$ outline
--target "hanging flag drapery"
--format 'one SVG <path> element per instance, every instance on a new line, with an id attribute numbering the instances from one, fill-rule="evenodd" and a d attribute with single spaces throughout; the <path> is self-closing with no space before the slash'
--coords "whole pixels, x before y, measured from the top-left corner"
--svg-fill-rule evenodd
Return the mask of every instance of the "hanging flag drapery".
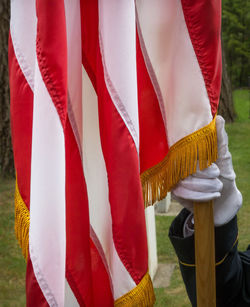
<path id="1" fill-rule="evenodd" d="M 16 234 L 27 263 L 26 288 L 27 306 L 152 306 L 155 300 L 151 281 L 148 270 L 147 244 L 144 208 L 165 197 L 167 192 L 179 181 L 195 171 L 198 158 L 202 169 L 216 160 L 217 150 L 214 118 L 218 106 L 221 72 L 220 27 L 220 6 L 217 1 L 203 0 L 164 1 L 133 0 L 100 0 L 16 1 L 11 2 L 11 18 L 9 48 L 9 62 L 11 105 L 11 119 L 13 146 L 17 179 L 15 200 L 16 220 Z"/>

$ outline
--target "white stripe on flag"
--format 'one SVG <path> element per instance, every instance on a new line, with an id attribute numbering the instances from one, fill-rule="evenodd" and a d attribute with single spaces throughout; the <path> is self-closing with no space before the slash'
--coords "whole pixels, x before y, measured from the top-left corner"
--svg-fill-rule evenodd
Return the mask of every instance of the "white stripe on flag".
<path id="1" fill-rule="evenodd" d="M 80 307 L 80 306 L 75 297 L 73 292 L 70 287 L 66 279 L 65 282 L 65 299 L 64 306 L 67 307 Z"/>
<path id="2" fill-rule="evenodd" d="M 65 219 L 65 149 L 63 129 L 58 114 L 45 85 L 42 78 L 38 65 L 36 60 L 35 71 L 35 81 L 34 96 L 33 119 L 32 149 L 31 170 L 30 220 L 29 245 L 30 256 L 36 278 L 43 293 L 50 306 L 64 306 L 65 266 L 65 250 L 66 246 Z"/>
<path id="3" fill-rule="evenodd" d="M 147 0 L 137 0 L 137 10 L 142 33 L 147 50 L 161 89 L 166 111 L 167 122 L 168 142 L 170 146 L 182 138 L 210 123 L 212 119 L 211 109 L 203 77 L 192 45 L 183 14 L 181 0 L 171 1 L 159 0 L 155 1 Z M 187 118 L 192 119 L 187 122 Z"/>
<path id="4" fill-rule="evenodd" d="M 99 40 L 102 57 L 106 85 L 113 102 L 120 115 L 123 119 L 134 140 L 138 153 L 139 151 L 139 131 L 138 110 L 137 87 L 136 58 L 136 35 L 135 12 L 134 0 L 108 0 L 99 0 Z"/>
<path id="5" fill-rule="evenodd" d="M 71 124 L 79 149 L 81 149 L 82 141 L 82 86 L 82 73 L 81 68 L 82 64 L 81 41 L 81 27 L 80 4 L 79 0 L 71 1 L 73 0 L 64 0 L 65 6 L 66 23 L 67 37 L 67 42 L 68 76 L 68 94 L 69 98 L 68 103 L 68 113 Z"/>
<path id="6" fill-rule="evenodd" d="M 117 299 L 135 287 L 136 285 L 132 278 L 124 266 L 118 255 L 113 241 L 112 228 L 112 220 L 110 208 L 109 197 L 107 172 L 101 146 L 99 129 L 98 110 L 97 95 L 83 67 L 83 163 L 88 195 L 90 216 L 90 223 L 101 244 L 111 276 L 114 292 L 114 299 Z"/>
<path id="7" fill-rule="evenodd" d="M 35 1 L 27 0 L 19 1 L 11 0 L 11 13 L 10 26 L 11 36 L 16 57 L 19 65 L 29 85 L 32 90 L 34 89 L 34 71 L 36 55 L 36 35 L 37 21 L 36 14 Z"/>

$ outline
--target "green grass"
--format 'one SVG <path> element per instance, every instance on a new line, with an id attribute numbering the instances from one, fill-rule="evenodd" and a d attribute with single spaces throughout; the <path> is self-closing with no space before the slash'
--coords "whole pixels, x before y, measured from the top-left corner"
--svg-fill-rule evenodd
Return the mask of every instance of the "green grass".
<path id="1" fill-rule="evenodd" d="M 233 94 L 234 101 L 236 113 L 237 113 L 237 117 L 236 121 L 239 122 L 250 122 L 250 91 L 247 89 L 237 89 L 239 90 L 235 90 Z"/>
<path id="2" fill-rule="evenodd" d="M 235 90 L 234 95 L 235 107 L 237 115 L 237 120 L 233 123 L 225 127 L 227 131 L 229 136 L 229 144 L 230 150 L 232 154 L 234 167 L 237 177 L 236 179 L 237 185 L 242 194 L 243 198 L 243 206 L 238 214 L 239 236 L 239 250 L 245 250 L 250 243 L 250 229 L 249 225 L 250 217 L 250 184 L 249 186 L 250 178 L 250 91 L 245 89 L 243 90 Z"/>
<path id="3" fill-rule="evenodd" d="M 250 229 L 249 225 L 250 217 L 250 188 L 249 190 L 250 175 L 250 122 L 240 122 L 238 123 L 234 123 L 226 127 L 229 137 L 229 144 L 230 150 L 232 154 L 234 168 L 237 176 L 236 180 L 237 186 L 241 192 L 243 197 L 243 205 L 242 209 L 238 213 L 239 237 L 239 249 L 245 249 L 250 243 Z"/>
<path id="4" fill-rule="evenodd" d="M 0 178 L 0 307 L 14 307 L 25 306 L 25 262 L 23 258 L 14 233 L 14 191 L 15 181 L 8 179 L 8 180 Z"/>
<path id="5" fill-rule="evenodd" d="M 155 289 L 156 298 L 156 302 L 155 306 L 160 307 L 166 306 L 175 307 L 186 307 L 191 305 L 187 296 L 184 284 L 181 275 L 176 254 L 170 241 L 168 237 L 168 233 L 170 225 L 175 217 L 161 216 L 156 216 L 157 241 L 157 245 L 158 261 L 168 263 L 175 263 L 176 265 L 174 272 L 171 278 L 171 285 L 167 288 L 163 288 Z"/>
<path id="6" fill-rule="evenodd" d="M 173 217 L 165 216 L 156 216 L 156 220 L 157 238 L 157 245 L 158 261 L 161 262 L 172 263 L 176 263 L 177 259 L 177 257 L 170 241 L 168 238 L 168 231 L 171 224 L 173 220 Z"/>
<path id="7" fill-rule="evenodd" d="M 178 266 L 177 265 L 172 276 L 171 281 L 171 285 L 167 288 L 163 288 L 155 289 L 156 298 L 156 302 L 155 306 L 158 307 L 190 307 L 191 305 L 187 296 L 183 281 L 181 275 L 180 270 Z"/>
<path id="8" fill-rule="evenodd" d="M 20 307 L 25 306 L 25 263 L 15 238 L 14 229 L 14 188 L 15 184 L 14 180 L 6 179 L 5 180 L 0 177 L 0 307 Z M 237 175 L 237 185 L 243 195 L 243 206 L 238 215 L 239 227 L 239 249 L 244 250 L 250 243 L 250 229 L 249 225 L 250 217 L 250 190 L 249 186 L 250 178 L 250 121 L 248 117 L 249 111 L 249 93 L 245 90 L 237 90 L 234 93 L 236 111 L 238 115 L 237 120 L 232 124 L 225 126 L 229 136 L 229 145 L 233 158 L 234 168 Z M 184 307 L 191 306 L 187 296 L 178 265 L 177 264 L 172 276 L 170 286 L 166 288 L 155 289 L 157 301 L 155 306 L 160 307 Z M 172 263 L 177 263 L 177 258 L 168 237 L 168 229 L 173 219 L 172 217 L 156 216 L 157 238 L 157 245 L 159 262 Z"/>

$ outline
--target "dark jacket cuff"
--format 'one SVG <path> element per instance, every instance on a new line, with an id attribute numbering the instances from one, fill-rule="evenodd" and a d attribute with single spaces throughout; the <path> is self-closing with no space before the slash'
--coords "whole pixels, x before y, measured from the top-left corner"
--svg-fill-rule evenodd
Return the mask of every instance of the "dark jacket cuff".
<path id="1" fill-rule="evenodd" d="M 186 219 L 190 213 L 187 209 L 183 209 L 179 214 L 174 220 L 171 225 L 169 232 L 169 237 L 173 245 L 179 260 L 182 264 L 193 265 L 195 264 L 194 243 L 194 235 L 184 238 L 183 235 L 183 229 L 184 223 Z M 236 243 L 238 234 L 237 221 L 236 215 L 233 219 L 226 224 L 215 228 L 215 242 L 216 260 L 217 265 L 225 260 L 224 259 L 232 248 Z"/>

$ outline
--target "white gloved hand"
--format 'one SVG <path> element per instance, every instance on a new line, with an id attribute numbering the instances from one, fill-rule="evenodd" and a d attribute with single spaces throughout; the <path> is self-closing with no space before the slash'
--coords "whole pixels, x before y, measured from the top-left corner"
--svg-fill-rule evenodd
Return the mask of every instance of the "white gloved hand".
<path id="1" fill-rule="evenodd" d="M 233 168 L 232 159 L 231 153 L 229 152 L 228 145 L 228 138 L 227 134 L 225 130 L 225 120 L 221 116 L 217 116 L 216 119 L 217 139 L 218 145 L 218 158 L 216 163 L 220 170 L 220 174 L 219 178 L 223 184 L 223 189 L 221 192 L 221 197 L 215 201 L 214 207 L 215 215 L 215 225 L 221 225 L 225 224 L 231 220 L 235 216 L 242 205 L 242 194 L 237 188 L 235 180 L 236 179 L 236 175 Z"/>
<path id="2" fill-rule="evenodd" d="M 215 226 L 219 226 L 228 222 L 236 215 L 242 204 L 242 196 L 236 186 L 235 181 L 236 176 L 232 164 L 232 158 L 228 148 L 228 138 L 224 128 L 225 122 L 221 116 L 217 116 L 216 119 L 217 137 L 218 145 L 218 157 L 217 162 L 201 172 L 198 167 L 196 173 L 179 182 L 172 191 L 174 198 L 190 211 L 193 212 L 193 201 L 205 202 L 214 199 L 214 220 Z"/>

